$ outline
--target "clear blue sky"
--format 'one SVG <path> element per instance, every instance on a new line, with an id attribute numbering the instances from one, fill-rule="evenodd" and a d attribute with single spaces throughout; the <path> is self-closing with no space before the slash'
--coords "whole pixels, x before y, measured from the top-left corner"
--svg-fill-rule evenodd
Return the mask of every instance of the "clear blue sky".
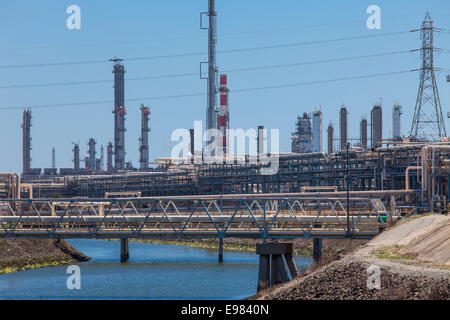
<path id="1" fill-rule="evenodd" d="M 2 35 L 0 50 L 0 66 L 93 60 L 106 60 L 115 56 L 126 58 L 166 55 L 207 51 L 207 31 L 199 29 L 199 12 L 207 10 L 207 0 L 138 1 L 46 0 L 9 0 L 0 2 L 0 28 Z M 383 104 L 384 137 L 391 135 L 391 107 L 396 100 L 403 106 L 402 133 L 407 134 L 411 125 L 418 85 L 418 73 L 411 73 L 382 77 L 249 92 L 232 92 L 241 89 L 357 76 L 419 68 L 419 56 L 417 52 L 375 58 L 233 73 L 229 73 L 231 127 L 245 129 L 260 126 L 280 129 L 281 151 L 290 151 L 290 137 L 297 115 L 314 110 L 315 106 L 321 106 L 324 116 L 324 130 L 331 120 L 338 126 L 338 112 L 341 102 L 348 106 L 351 138 L 359 138 L 359 121 L 363 115 L 368 116 L 373 103 L 382 98 Z M 226 50 L 402 31 L 418 28 L 428 10 L 438 27 L 450 28 L 450 2 L 446 0 L 395 0 L 302 1 L 296 0 L 262 1 L 217 0 L 218 22 L 218 51 Z M 56 162 L 58 167 L 72 167 L 72 142 L 80 142 L 82 158 L 86 155 L 88 138 L 94 137 L 100 147 L 113 139 L 113 105 L 105 104 L 33 109 L 32 146 L 32 167 L 49 167 L 51 163 L 51 148 L 56 147 Z M 383 37 L 246 52 L 217 54 L 219 70 L 225 70 L 373 54 L 420 48 L 419 33 L 407 33 Z M 192 128 L 194 120 L 205 120 L 206 95 L 177 99 L 143 100 L 151 109 L 150 158 L 170 155 L 170 134 L 175 128 Z M 0 108 L 92 101 L 113 100 L 113 88 L 111 83 L 0 89 Z M 0 86 L 113 79 L 112 65 L 108 63 L 25 68 L 0 68 Z M 126 81 L 126 99 L 206 92 L 206 81 L 194 76 L 153 80 Z M 0 110 L 0 171 L 22 171 L 21 109 Z M 125 62 L 126 78 L 132 78 L 198 72 L 199 62 L 208 59 L 206 55 Z M 138 167 L 139 109 L 140 101 L 127 103 L 126 159 Z M 66 8 L 72 4 L 80 5 L 82 12 L 82 30 L 67 30 L 66 25 Z M 381 6 L 382 30 L 367 30 L 366 25 L 366 8 L 372 4 Z M 436 75 L 442 104 L 446 116 L 450 99 L 450 85 L 445 82 L 445 71 Z M 436 46 L 450 50 L 450 34 L 436 35 Z M 450 53 L 441 53 L 436 58 L 437 66 L 450 69 Z M 450 126 L 446 117 L 447 131 Z"/>

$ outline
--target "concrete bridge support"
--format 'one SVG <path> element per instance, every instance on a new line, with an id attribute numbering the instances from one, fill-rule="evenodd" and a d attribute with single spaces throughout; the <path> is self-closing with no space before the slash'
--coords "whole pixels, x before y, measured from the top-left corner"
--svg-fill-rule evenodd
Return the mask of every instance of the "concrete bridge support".
<path id="1" fill-rule="evenodd" d="M 128 238 L 121 238 L 120 241 L 120 262 L 127 262 L 129 259 L 129 251 Z"/>
<path id="2" fill-rule="evenodd" d="M 322 258 L 322 238 L 313 238 L 313 260 L 314 264 L 319 264 Z"/>
<path id="3" fill-rule="evenodd" d="M 219 258 L 218 256 L 219 263 L 222 263 L 223 261 L 223 237 L 219 237 Z"/>
<path id="4" fill-rule="evenodd" d="M 293 256 L 293 247 L 292 243 L 262 243 L 256 245 L 256 253 L 260 256 L 258 282 L 258 291 L 268 288 L 269 286 L 288 281 L 291 279 L 296 277 L 298 273 Z"/>

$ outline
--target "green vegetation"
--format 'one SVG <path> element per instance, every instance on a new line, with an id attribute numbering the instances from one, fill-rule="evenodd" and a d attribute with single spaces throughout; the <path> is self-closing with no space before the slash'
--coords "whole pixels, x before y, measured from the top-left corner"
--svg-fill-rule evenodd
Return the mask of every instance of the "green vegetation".
<path id="1" fill-rule="evenodd" d="M 48 267 L 59 266 L 74 263 L 74 260 L 70 258 L 64 258 L 52 256 L 44 256 L 39 258 L 27 259 L 28 258 L 21 259 L 17 259 L 12 263 L 8 263 L 0 262 L 0 274 L 10 273 L 15 272 L 34 269 Z"/>
<path id="2" fill-rule="evenodd" d="M 161 244 L 194 247 L 213 250 L 218 250 L 219 248 L 217 239 L 193 240 L 187 240 L 165 239 L 164 240 L 158 239 L 130 239 L 130 241 L 145 243 Z M 256 250 L 254 244 L 250 243 L 246 240 L 242 240 L 241 244 L 228 244 L 224 242 L 223 247 L 224 251 L 249 252 L 255 252 Z"/>
<path id="3" fill-rule="evenodd" d="M 400 260 L 413 260 L 416 258 L 415 257 L 411 255 L 407 255 L 398 253 L 402 246 L 397 246 L 397 245 L 393 247 L 385 247 L 381 248 L 376 251 L 376 256 L 379 258 L 383 259 Z"/>

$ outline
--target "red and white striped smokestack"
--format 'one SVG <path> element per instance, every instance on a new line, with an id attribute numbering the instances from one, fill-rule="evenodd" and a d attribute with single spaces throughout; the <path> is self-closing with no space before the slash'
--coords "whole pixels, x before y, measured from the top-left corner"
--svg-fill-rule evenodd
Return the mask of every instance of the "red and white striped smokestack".
<path id="1" fill-rule="evenodd" d="M 222 135 L 222 141 L 219 141 L 219 145 L 223 148 L 223 153 L 226 154 L 228 142 L 228 134 L 227 130 L 229 129 L 229 121 L 228 98 L 228 94 L 229 90 L 227 87 L 227 75 L 223 73 L 220 77 L 220 86 L 219 90 L 220 94 L 220 104 L 218 120 L 218 128 Z"/>

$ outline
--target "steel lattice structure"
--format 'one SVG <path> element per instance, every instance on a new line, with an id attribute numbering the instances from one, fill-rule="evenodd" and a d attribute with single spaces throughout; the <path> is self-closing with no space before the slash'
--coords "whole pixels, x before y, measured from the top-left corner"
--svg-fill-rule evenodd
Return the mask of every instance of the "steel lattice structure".
<path id="1" fill-rule="evenodd" d="M 437 141 L 446 136 L 445 124 L 443 118 L 440 100 L 435 76 L 434 59 L 434 29 L 434 23 L 428 12 L 420 30 L 422 43 L 421 54 L 422 65 L 420 71 L 420 82 L 412 125 L 410 135 L 413 138 L 424 140 Z"/>
<path id="2" fill-rule="evenodd" d="M 236 197 L 231 199 L 210 198 L 172 197 L 174 198 L 130 198 L 108 199 L 22 199 L 9 199 L 0 201 L 0 238 L 30 237 L 35 238 L 71 238 L 75 237 L 90 238 L 221 238 L 229 237 L 273 239 L 280 238 L 322 237 L 333 238 L 345 238 L 349 232 L 354 238 L 370 238 L 378 234 L 385 226 L 382 216 L 390 216 L 380 199 L 351 198 L 350 226 L 346 223 L 346 199 L 317 197 L 313 198 L 278 197 L 266 198 L 257 197 L 251 198 Z"/>

